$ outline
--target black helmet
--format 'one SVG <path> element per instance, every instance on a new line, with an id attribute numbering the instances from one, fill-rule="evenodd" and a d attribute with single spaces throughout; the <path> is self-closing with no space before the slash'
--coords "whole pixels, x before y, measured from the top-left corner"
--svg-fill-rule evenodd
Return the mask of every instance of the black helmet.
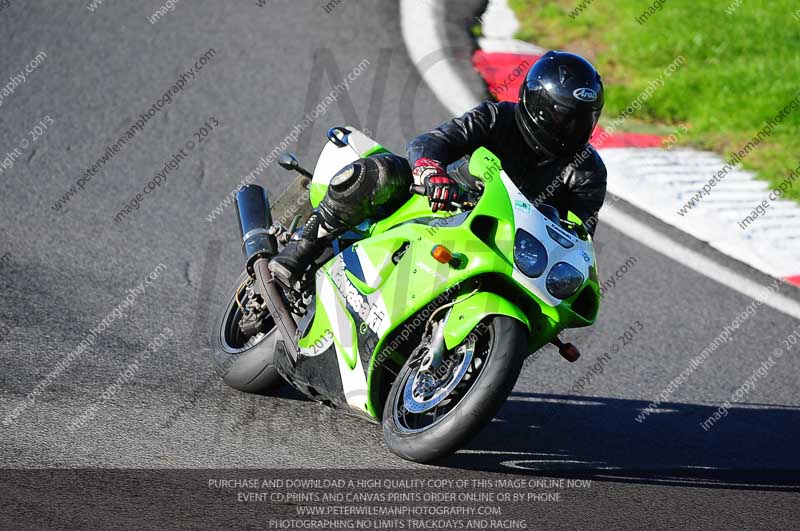
<path id="1" fill-rule="evenodd" d="M 590 63 L 578 55 L 550 50 L 530 68 L 520 89 L 519 100 L 516 110 L 516 122 L 525 139 L 533 150 L 549 157 L 575 153 L 587 143 L 598 120 L 604 103 L 603 85 L 600 75 Z"/>

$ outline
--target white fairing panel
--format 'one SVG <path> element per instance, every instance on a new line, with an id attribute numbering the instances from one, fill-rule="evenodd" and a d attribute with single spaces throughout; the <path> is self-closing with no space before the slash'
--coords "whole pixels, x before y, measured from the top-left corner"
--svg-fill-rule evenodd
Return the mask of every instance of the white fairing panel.
<path id="1" fill-rule="evenodd" d="M 327 186 L 334 175 L 345 166 L 361 158 L 366 153 L 378 145 L 375 141 L 359 131 L 349 127 L 346 128 L 352 132 L 346 136 L 347 145 L 340 147 L 329 141 L 326 142 L 314 169 L 312 183 Z"/>
<path id="2" fill-rule="evenodd" d="M 328 312 L 333 334 L 336 339 L 334 343 L 344 393 L 348 404 L 355 409 L 366 412 L 367 386 L 365 371 L 357 351 L 356 339 L 345 303 L 327 275 L 320 269 L 316 275 L 316 286 L 320 299 L 325 302 L 325 307 Z M 356 366 L 351 369 L 345 360 L 347 358 L 356 358 Z M 343 350 L 347 350 L 346 354 Z"/>
<path id="3" fill-rule="evenodd" d="M 595 263 L 595 255 L 592 241 L 584 241 L 560 227 L 536 209 L 533 205 L 519 190 L 502 170 L 500 176 L 509 195 L 514 215 L 514 221 L 516 230 L 522 228 L 539 240 L 545 246 L 548 257 L 548 263 L 547 268 L 542 275 L 537 278 L 530 278 L 515 267 L 513 273 L 513 278 L 547 304 L 555 307 L 563 301 L 554 297 L 547 291 L 546 284 L 547 276 L 554 265 L 560 262 L 565 262 L 576 268 L 583 276 L 585 281 L 589 276 L 589 270 Z M 574 244 L 570 249 L 565 248 L 551 238 L 547 231 L 548 226 L 562 235 Z"/>

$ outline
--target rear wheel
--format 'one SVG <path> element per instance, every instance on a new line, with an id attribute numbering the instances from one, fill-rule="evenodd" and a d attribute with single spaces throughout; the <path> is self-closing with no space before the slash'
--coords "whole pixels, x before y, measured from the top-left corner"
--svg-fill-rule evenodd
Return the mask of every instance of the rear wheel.
<path id="1" fill-rule="evenodd" d="M 276 348 L 281 336 L 271 316 L 266 312 L 261 320 L 242 329 L 242 318 L 254 297 L 259 297 L 253 291 L 253 282 L 244 271 L 239 277 L 231 290 L 229 299 L 218 310 L 219 319 L 211 334 L 211 342 L 214 360 L 224 382 L 235 389 L 255 394 L 268 394 L 281 387 L 284 381 L 275 368 L 274 363 Z"/>
<path id="2" fill-rule="evenodd" d="M 402 368 L 393 384 L 384 408 L 383 429 L 385 442 L 393 453 L 416 462 L 432 462 L 447 456 L 462 447 L 490 421 L 505 401 L 517 380 L 526 353 L 527 331 L 520 321 L 504 316 L 493 316 L 481 322 L 465 340 L 453 350 L 447 352 L 440 366 L 436 370 L 421 371 L 422 358 L 418 356 L 410 358 Z"/>

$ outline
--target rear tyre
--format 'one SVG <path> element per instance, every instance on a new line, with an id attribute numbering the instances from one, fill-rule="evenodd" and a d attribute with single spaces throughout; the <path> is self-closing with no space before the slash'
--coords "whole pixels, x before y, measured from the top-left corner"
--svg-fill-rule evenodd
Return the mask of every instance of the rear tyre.
<path id="1" fill-rule="evenodd" d="M 391 389 L 384 408 L 383 424 L 384 440 L 391 451 L 402 458 L 416 462 L 429 463 L 444 458 L 462 447 L 490 422 L 512 391 L 521 370 L 526 351 L 527 331 L 522 323 L 507 316 L 494 316 L 482 321 L 461 345 L 449 352 L 458 381 L 446 380 L 442 388 L 449 390 L 444 398 L 424 383 L 418 383 L 423 392 L 418 392 L 416 385 L 420 380 L 419 371 L 420 359 L 409 359 L 400 371 Z"/>
<path id="2" fill-rule="evenodd" d="M 245 304 L 248 296 L 247 286 L 243 287 L 248 277 L 247 273 L 243 272 L 229 291 L 230 295 L 225 303 L 216 310 L 218 317 L 217 324 L 212 330 L 210 340 L 217 371 L 227 385 L 241 391 L 258 394 L 271 394 L 282 386 L 285 382 L 275 368 L 274 363 L 277 345 L 281 340 L 281 336 L 271 316 L 266 318 L 265 325 L 258 334 L 248 337 L 238 328 L 242 312 L 235 299 L 238 291 L 239 301 Z"/>

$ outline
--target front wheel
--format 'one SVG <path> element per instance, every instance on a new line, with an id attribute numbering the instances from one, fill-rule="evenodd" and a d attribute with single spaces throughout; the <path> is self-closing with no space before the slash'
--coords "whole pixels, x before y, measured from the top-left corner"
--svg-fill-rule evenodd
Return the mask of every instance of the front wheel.
<path id="1" fill-rule="evenodd" d="M 507 316 L 493 316 L 481 322 L 463 342 L 447 354 L 438 369 L 420 372 L 421 359 L 410 358 L 400 371 L 392 386 L 384 408 L 383 424 L 384 440 L 391 451 L 399 456 L 412 461 L 427 463 L 446 457 L 462 447 L 492 419 L 510 394 L 519 375 L 526 352 L 527 331 L 522 323 Z"/>

